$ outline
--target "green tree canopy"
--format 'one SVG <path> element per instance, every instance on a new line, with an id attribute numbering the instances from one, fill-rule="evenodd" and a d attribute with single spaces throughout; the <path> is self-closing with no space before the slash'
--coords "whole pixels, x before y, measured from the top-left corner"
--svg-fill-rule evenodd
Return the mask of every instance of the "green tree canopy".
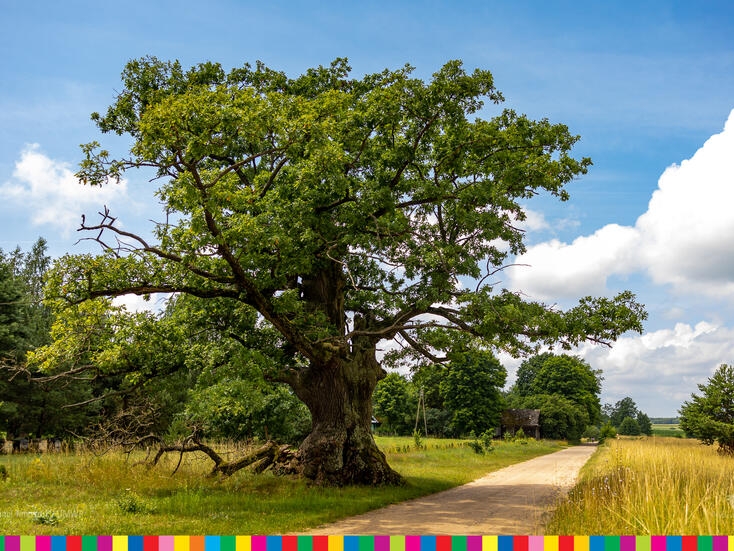
<path id="1" fill-rule="evenodd" d="M 520 399 L 512 398 L 510 402 L 513 407 L 536 409 L 540 410 L 540 425 L 542 437 L 552 439 L 567 439 L 573 442 L 578 442 L 589 424 L 589 417 L 587 411 L 579 404 L 559 394 L 533 394 Z"/>
<path id="2" fill-rule="evenodd" d="M 310 410 L 314 426 L 298 452 L 304 475 L 319 481 L 335 483 L 391 483 L 399 480 L 375 445 L 370 430 L 372 391 L 385 374 L 375 356 L 379 342 L 398 338 L 404 346 L 402 357 L 442 362 L 456 334 L 468 332 L 489 347 L 516 353 L 532 351 L 539 342 L 570 347 L 583 341 L 611 342 L 628 330 L 640 331 L 645 312 L 629 291 L 612 298 L 582 298 L 578 306 L 564 312 L 493 286 L 490 280 L 511 256 L 523 252 L 523 205 L 540 192 L 567 200 L 566 184 L 586 172 L 591 160 L 570 156 L 577 139 L 564 125 L 532 120 L 509 109 L 482 108 L 503 101 L 488 70 L 465 71 L 460 61 L 449 61 L 426 82 L 411 76 L 411 67 L 353 78 L 344 58 L 292 79 L 259 63 L 225 72 L 219 64 L 207 62 L 185 71 L 180 64 L 147 57 L 126 64 L 121 93 L 105 113 L 92 115 L 101 130 L 131 137 L 130 154 L 115 157 L 94 143 L 88 144 L 78 177 L 89 185 L 107 185 L 134 168 L 154 171 L 156 194 L 169 216 L 155 227 L 152 240 L 128 232 L 106 210 L 101 220 L 81 224 L 104 247 L 101 256 L 67 256 L 58 264 L 53 281 L 57 293 L 72 303 L 123 294 L 180 293 L 228 302 L 232 308 L 249 308 L 282 338 L 285 354 L 271 378 L 287 383 Z M 459 285 L 459 277 L 477 282 L 470 286 Z"/>
<path id="3" fill-rule="evenodd" d="M 641 434 L 652 435 L 652 424 L 648 416 L 643 412 L 639 410 L 633 399 L 629 397 L 626 397 L 612 405 L 606 404 L 603 409 L 608 420 L 618 430 L 620 434 L 633 434 L 625 431 L 621 426 L 626 418 L 632 419 L 640 430 L 636 434 Z"/>
<path id="4" fill-rule="evenodd" d="M 425 404 L 427 408 L 440 409 L 444 409 L 444 401 L 440 389 L 440 385 L 447 373 L 447 367 L 443 364 L 432 363 L 422 365 L 417 368 L 413 374 L 411 380 L 417 391 L 423 391 L 424 395 Z"/>
<path id="5" fill-rule="evenodd" d="M 409 381 L 399 373 L 390 373 L 376 385 L 373 397 L 375 415 L 382 425 L 382 429 L 390 433 L 408 433 L 413 430 L 417 404 L 414 393 Z"/>
<path id="6" fill-rule="evenodd" d="M 618 428 L 618 433 L 621 435 L 628 435 L 635 436 L 641 434 L 641 429 L 638 423 L 635 418 L 628 416 L 623 419 Z"/>
<path id="7" fill-rule="evenodd" d="M 734 454 L 734 365 L 721 364 L 708 380 L 707 384 L 699 384 L 700 395 L 692 394 L 691 400 L 685 402 L 679 411 L 680 415 L 680 426 L 688 436 L 698 439 L 709 445 L 717 443 L 721 451 L 728 454 Z"/>
<path id="8" fill-rule="evenodd" d="M 441 391 L 445 406 L 452 415 L 451 422 L 454 434 L 467 435 L 473 432 L 476 436 L 500 426 L 500 418 L 505 405 L 500 389 L 504 386 L 506 379 L 506 370 L 492 353 L 483 350 L 467 349 L 450 353 L 450 362 L 446 376 L 441 383 Z"/>
<path id="9" fill-rule="evenodd" d="M 639 410 L 635 420 L 640 428 L 641 433 L 650 436 L 652 435 L 652 423 L 648 415 Z"/>
<path id="10" fill-rule="evenodd" d="M 520 396 L 527 396 L 533 393 L 533 384 L 539 371 L 545 362 L 555 355 L 549 352 L 544 353 L 534 355 L 524 360 L 518 368 L 516 375 L 516 381 L 513 386 L 512 392 Z"/>
<path id="11" fill-rule="evenodd" d="M 80 431 L 87 420 L 87 412 L 73 411 L 61 407 L 67 404 L 86 397 L 84 385 L 77 381 L 39 383 L 32 378 L 39 373 L 26 365 L 26 358 L 35 348 L 47 344 L 51 339 L 50 330 L 53 317 L 49 308 L 43 304 L 44 279 L 51 261 L 46 252 L 46 240 L 39 238 L 28 253 L 18 248 L 7 254 L 0 250 L 0 431 L 10 436 L 62 436 L 72 432 Z"/>
<path id="12" fill-rule="evenodd" d="M 543 353 L 525 360 L 518 369 L 518 379 L 508 396 L 512 407 L 540 409 L 541 432 L 545 438 L 567 438 L 574 441 L 579 439 L 589 424 L 596 425 L 601 419 L 601 408 L 599 397 L 601 390 L 601 371 L 591 369 L 590 365 L 580 358 L 564 354 Z"/>
<path id="13" fill-rule="evenodd" d="M 8 263 L 0 261 L 0 361 L 7 363 L 15 363 L 22 358 L 28 345 L 27 340 L 27 328 L 22 324 L 23 318 L 24 304 L 27 300 L 21 280 L 14 275 Z"/>
<path id="14" fill-rule="evenodd" d="M 580 358 L 563 354 L 565 355 L 549 357 L 538 370 L 531 386 L 531 394 L 553 394 L 562 396 L 584 408 L 588 416 L 588 423 L 595 424 L 601 420 L 601 406 L 599 398 L 601 391 L 601 373 L 592 369 L 589 364 Z"/>
<path id="15" fill-rule="evenodd" d="M 417 394 L 423 393 L 425 412 L 424 418 L 427 434 L 433 436 L 445 436 L 453 434 L 453 429 L 451 425 L 451 412 L 445 409 L 444 401 L 441 391 L 441 384 L 448 371 L 447 365 L 439 363 L 429 363 L 418 366 L 412 374 L 411 381 Z"/>
<path id="16" fill-rule="evenodd" d="M 522 363 L 518 369 L 517 380 L 510 392 L 512 396 L 521 400 L 514 400 L 519 403 L 523 401 L 522 397 L 538 395 L 557 395 L 562 396 L 583 407 L 587 411 L 588 421 L 592 424 L 597 424 L 601 418 L 601 407 L 599 399 L 602 376 L 600 370 L 593 370 L 590 365 L 579 357 L 562 354 L 543 353 L 529 358 Z"/>
<path id="17" fill-rule="evenodd" d="M 19 248 L 8 254 L 0 250 L 0 362 L 4 359 L 6 363 L 15 364 L 23 360 L 26 352 L 49 341 L 52 318 L 50 310 L 43 304 L 45 277 L 50 265 L 50 259 L 46 254 L 47 244 L 43 238 L 39 238 L 29 252 L 25 253 Z"/>
<path id="18" fill-rule="evenodd" d="M 614 426 L 618 428 L 620 427 L 624 419 L 628 417 L 634 419 L 636 418 L 639 412 L 636 404 L 633 399 L 629 397 L 625 397 L 614 404 L 610 411 L 609 420 L 612 424 Z"/>

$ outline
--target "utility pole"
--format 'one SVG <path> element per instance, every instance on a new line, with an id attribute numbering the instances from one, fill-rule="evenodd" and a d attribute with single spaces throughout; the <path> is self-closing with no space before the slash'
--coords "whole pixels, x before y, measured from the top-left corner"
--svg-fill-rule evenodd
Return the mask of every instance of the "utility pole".
<path id="1" fill-rule="evenodd" d="M 421 406 L 423 411 L 424 431 L 424 436 L 428 436 L 427 431 L 426 411 L 425 404 L 424 391 L 422 386 L 419 392 L 419 397 L 417 409 L 416 414 L 416 419 L 414 429 L 414 434 L 417 430 L 421 408 Z"/>

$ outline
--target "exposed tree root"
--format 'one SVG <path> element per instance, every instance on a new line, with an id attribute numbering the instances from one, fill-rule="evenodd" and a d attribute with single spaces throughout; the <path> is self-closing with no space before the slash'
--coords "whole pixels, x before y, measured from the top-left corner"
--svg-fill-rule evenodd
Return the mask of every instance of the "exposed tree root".
<path id="1" fill-rule="evenodd" d="M 151 463 L 154 467 L 166 453 L 179 452 L 179 461 L 173 472 L 174 475 L 179 468 L 185 453 L 194 452 L 201 452 L 205 454 L 214 462 L 214 467 L 208 476 L 215 476 L 219 475 L 227 477 L 244 468 L 252 465 L 254 472 L 260 473 L 270 468 L 277 474 L 299 474 L 298 462 L 295 451 L 289 445 L 280 445 L 274 442 L 270 441 L 248 454 L 233 461 L 227 461 L 212 448 L 195 437 L 191 436 L 180 443 L 168 445 L 159 440 L 159 448 Z"/>

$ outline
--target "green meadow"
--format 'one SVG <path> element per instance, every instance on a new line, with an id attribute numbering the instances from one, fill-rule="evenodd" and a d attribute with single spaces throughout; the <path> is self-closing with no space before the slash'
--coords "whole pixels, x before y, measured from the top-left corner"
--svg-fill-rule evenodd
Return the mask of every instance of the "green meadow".
<path id="1" fill-rule="evenodd" d="M 657 436 L 668 437 L 685 438 L 685 434 L 683 430 L 678 427 L 680 426 L 676 422 L 676 424 L 652 424 L 653 435 Z"/>

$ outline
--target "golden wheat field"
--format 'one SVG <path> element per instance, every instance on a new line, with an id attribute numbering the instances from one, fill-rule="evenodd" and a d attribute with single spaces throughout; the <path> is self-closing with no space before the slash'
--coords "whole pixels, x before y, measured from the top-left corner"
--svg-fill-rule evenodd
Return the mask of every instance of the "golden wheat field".
<path id="1" fill-rule="evenodd" d="M 557 509 L 546 528 L 546 533 L 563 534 L 734 534 L 734 457 L 719 454 L 714 446 L 705 446 L 696 440 L 658 437 L 645 437 L 633 439 L 616 439 L 605 444 L 583 470 L 580 482 Z"/>

